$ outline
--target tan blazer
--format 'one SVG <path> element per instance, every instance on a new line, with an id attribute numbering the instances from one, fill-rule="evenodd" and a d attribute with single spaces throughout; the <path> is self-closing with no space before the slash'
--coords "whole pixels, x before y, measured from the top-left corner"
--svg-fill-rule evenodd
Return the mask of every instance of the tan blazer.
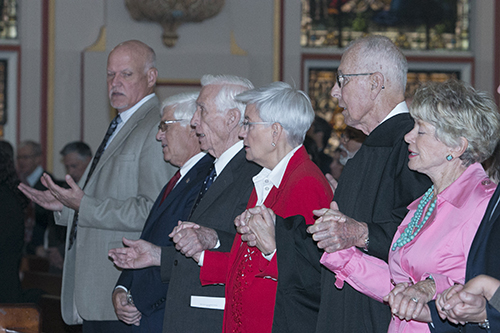
<path id="1" fill-rule="evenodd" d="M 68 225 L 66 240 L 66 255 L 64 264 L 61 303 L 63 320 L 68 324 L 76 324 L 86 320 L 117 320 L 112 303 L 111 295 L 120 272 L 107 257 L 108 249 L 122 246 L 122 237 L 138 239 L 150 210 L 163 185 L 170 179 L 176 169 L 164 161 L 160 145 L 155 138 L 160 117 L 159 102 L 156 95 L 139 108 L 115 136 L 103 154 L 86 187 L 80 207 L 76 242 L 72 249 L 67 249 L 74 211 L 65 207 L 61 213 L 56 215 L 56 224 Z M 79 186 L 82 186 L 90 167 L 90 163 Z"/>

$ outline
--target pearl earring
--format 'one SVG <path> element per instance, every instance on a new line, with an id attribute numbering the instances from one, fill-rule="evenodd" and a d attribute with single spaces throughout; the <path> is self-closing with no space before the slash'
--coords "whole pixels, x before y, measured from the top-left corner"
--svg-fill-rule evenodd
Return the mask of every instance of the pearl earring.
<path id="1" fill-rule="evenodd" d="M 272 141 L 272 146 L 275 147 L 277 145 L 273 142 Z"/>
<path id="2" fill-rule="evenodd" d="M 453 158 L 454 157 L 450 154 L 451 155 L 447 155 L 446 158 L 447 161 L 451 161 Z"/>

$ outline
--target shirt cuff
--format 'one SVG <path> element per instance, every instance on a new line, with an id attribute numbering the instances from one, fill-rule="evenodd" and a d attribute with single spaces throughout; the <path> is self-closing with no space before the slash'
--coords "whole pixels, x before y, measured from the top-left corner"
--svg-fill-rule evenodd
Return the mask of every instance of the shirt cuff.
<path id="1" fill-rule="evenodd" d="M 198 266 L 202 267 L 203 266 L 204 258 L 205 251 L 202 251 L 200 255 L 199 261 L 198 262 Z"/>
<path id="2" fill-rule="evenodd" d="M 276 248 L 273 252 L 267 255 L 265 255 L 265 254 L 261 252 L 263 257 L 264 257 L 266 260 L 271 261 L 274 256 L 276 252 Z"/>
<path id="3" fill-rule="evenodd" d="M 126 292 L 128 292 L 128 289 L 125 287 L 121 285 L 117 285 L 119 286 L 116 286 L 114 290 L 119 289 L 121 289 L 125 291 Z"/>

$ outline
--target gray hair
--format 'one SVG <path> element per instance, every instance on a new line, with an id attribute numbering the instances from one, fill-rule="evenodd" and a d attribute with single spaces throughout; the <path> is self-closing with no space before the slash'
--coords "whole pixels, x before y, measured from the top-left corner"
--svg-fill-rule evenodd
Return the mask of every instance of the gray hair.
<path id="1" fill-rule="evenodd" d="M 188 126 L 190 121 L 194 114 L 196 110 L 196 101 L 200 92 L 193 92 L 191 93 L 182 93 L 168 97 L 162 103 L 161 107 L 161 111 L 162 115 L 166 107 L 170 106 L 174 107 L 174 118 L 177 120 L 187 120 L 184 122 L 180 122 L 181 125 L 185 127 Z"/>
<path id="2" fill-rule="evenodd" d="M 27 140 L 20 143 L 19 148 L 27 146 L 30 147 L 34 156 L 41 156 L 42 154 L 42 149 L 41 144 L 31 140 Z"/>
<path id="3" fill-rule="evenodd" d="M 470 85 L 461 81 L 451 80 L 443 83 L 430 82 L 417 89 L 410 107 L 410 112 L 413 118 L 429 123 L 436 128 L 435 137 L 449 147 L 458 147 L 461 138 L 465 138 L 468 142 L 468 146 L 460 158 L 466 167 L 475 162 L 481 162 L 488 158 L 493 152 L 497 143 L 500 129 L 500 117 L 496 104 L 489 94 L 477 91 Z"/>
<path id="4" fill-rule="evenodd" d="M 357 61 L 364 71 L 371 72 L 379 72 L 383 74 L 386 81 L 385 86 L 388 86 L 388 82 L 393 82 L 395 88 L 399 88 L 403 94 L 406 88 L 408 65 L 406 58 L 396 45 L 387 37 L 376 35 L 373 35 L 355 40 L 349 44 L 344 54 L 345 55 L 351 50 L 356 50 L 358 58 Z"/>
<path id="5" fill-rule="evenodd" d="M 237 108 L 240 112 L 240 124 L 244 118 L 245 104 L 235 100 L 235 96 L 244 91 L 254 88 L 253 84 L 247 79 L 241 77 L 230 75 L 204 75 L 201 79 L 201 86 L 214 85 L 221 85 L 221 88 L 214 100 L 216 106 L 218 110 L 224 113 L 231 109 Z"/>
<path id="6" fill-rule="evenodd" d="M 63 157 L 69 154 L 74 152 L 77 153 L 78 157 L 83 160 L 87 158 L 91 158 L 92 157 L 92 153 L 90 147 L 85 143 L 81 141 L 76 141 L 68 143 L 64 146 L 60 153 Z"/>
<path id="7" fill-rule="evenodd" d="M 294 147 L 300 145 L 304 140 L 305 135 L 314 120 L 315 114 L 308 96 L 303 91 L 293 88 L 288 84 L 284 82 L 274 82 L 263 87 L 246 91 L 236 96 L 236 100 L 246 104 L 254 104 L 258 112 L 261 119 L 266 122 L 276 123 L 280 123 L 287 134 L 288 142 Z"/>

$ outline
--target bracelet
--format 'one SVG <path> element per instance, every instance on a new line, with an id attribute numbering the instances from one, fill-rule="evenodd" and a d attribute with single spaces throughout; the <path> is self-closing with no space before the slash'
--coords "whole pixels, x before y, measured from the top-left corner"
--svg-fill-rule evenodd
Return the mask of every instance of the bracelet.
<path id="1" fill-rule="evenodd" d="M 489 330 L 490 328 L 489 320 L 487 319 L 486 318 L 483 322 L 479 323 L 478 324 L 478 325 L 480 328 Z"/>

